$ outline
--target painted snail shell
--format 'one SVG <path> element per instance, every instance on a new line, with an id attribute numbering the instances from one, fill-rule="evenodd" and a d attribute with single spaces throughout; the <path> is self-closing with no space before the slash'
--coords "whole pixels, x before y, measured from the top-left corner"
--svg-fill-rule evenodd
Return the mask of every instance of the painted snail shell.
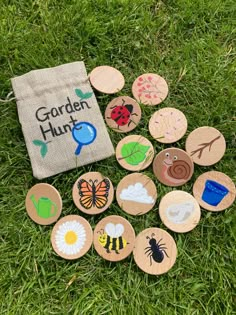
<path id="1" fill-rule="evenodd" d="M 179 179 L 188 179 L 191 174 L 191 169 L 189 165 L 186 161 L 182 160 L 175 160 L 177 161 L 173 161 L 173 165 L 169 167 L 167 171 L 168 175 L 172 177 L 172 178 Z"/>

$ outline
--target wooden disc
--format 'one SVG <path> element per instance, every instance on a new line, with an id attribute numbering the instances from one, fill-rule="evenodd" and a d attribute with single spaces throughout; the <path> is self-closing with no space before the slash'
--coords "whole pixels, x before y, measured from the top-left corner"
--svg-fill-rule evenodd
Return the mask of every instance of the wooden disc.
<path id="1" fill-rule="evenodd" d="M 53 223 L 58 220 L 62 210 L 62 200 L 60 195 L 56 188 L 46 183 L 40 183 L 35 185 L 28 191 L 25 202 L 26 209 L 29 216 L 33 221 L 39 224 L 44 225 L 48 225 Z"/>
<path id="2" fill-rule="evenodd" d="M 193 194 L 199 203 L 201 207 L 207 210 L 216 212 L 224 210 L 232 205 L 235 199 L 236 189 L 235 191 L 235 186 L 232 180 L 228 176 L 223 173 L 215 171 L 209 171 L 199 176 L 194 184 L 193 189 Z"/>
<path id="3" fill-rule="evenodd" d="M 164 101 L 168 94 L 168 87 L 167 83 L 164 78 L 156 74 L 150 73 L 146 73 L 148 74 L 143 74 L 138 77 L 134 82 L 132 86 L 132 92 L 135 99 L 140 102 L 144 104 L 152 106 L 157 105 Z"/>
<path id="4" fill-rule="evenodd" d="M 186 141 L 186 150 L 192 158 L 194 162 L 199 165 L 205 166 L 209 166 L 214 164 L 218 162 L 223 156 L 225 152 L 226 148 L 226 143 L 224 137 L 216 128 L 204 126 L 196 129 L 191 132 L 188 137 Z"/>
<path id="5" fill-rule="evenodd" d="M 199 221 L 201 216 L 201 212 L 200 207 L 196 199 L 190 194 L 184 191 L 175 190 L 166 194 L 161 200 L 159 207 L 159 214 L 162 221 L 165 225 L 167 227 L 174 232 L 183 233 L 190 231 L 195 228 Z"/>
<path id="6" fill-rule="evenodd" d="M 115 215 L 111 215 L 106 217 L 99 222 L 95 228 L 94 233 L 94 245 L 95 249 L 100 256 L 107 260 L 115 262 L 115 261 L 119 261 L 124 259 L 130 255 L 133 249 L 135 240 L 135 233 L 133 228 L 131 224 L 127 220 L 120 216 Z"/>
<path id="7" fill-rule="evenodd" d="M 134 173 L 126 176 L 120 181 L 117 187 L 116 192 L 116 198 L 119 205 L 124 211 L 132 215 L 141 215 L 148 212 L 154 207 L 157 197 L 157 190 L 155 185 L 153 181 L 147 176 L 141 173 Z"/>
<path id="8" fill-rule="evenodd" d="M 105 118 L 106 122 L 110 128 L 117 132 L 123 133 L 128 132 L 134 129 L 138 124 L 141 118 L 141 109 L 139 105 L 135 100 L 128 96 L 121 96 L 112 100 L 107 106 L 105 113 Z"/>
<path id="9" fill-rule="evenodd" d="M 100 92 L 107 94 L 113 94 L 119 92 L 123 87 L 125 83 L 124 77 L 123 76 L 120 71 L 110 66 L 100 66 L 93 69 L 89 76 L 90 80 L 91 83 L 94 88 Z"/>
<path id="10" fill-rule="evenodd" d="M 165 273 L 172 268 L 176 260 L 177 254 L 177 249 L 175 241 L 169 233 L 162 229 L 156 228 L 149 228 L 144 230 L 136 237 L 135 244 L 133 252 L 135 261 L 139 268 L 145 272 L 149 274 L 155 275 L 159 275 Z"/>
<path id="11" fill-rule="evenodd" d="M 93 215 L 101 213 L 109 207 L 113 200 L 114 195 L 114 191 L 112 183 L 109 178 L 105 177 L 99 172 L 88 172 L 79 177 L 73 186 L 72 195 L 74 202 L 78 209 L 85 213 Z"/>
<path id="12" fill-rule="evenodd" d="M 154 139 L 162 143 L 172 143 L 177 141 L 183 137 L 187 130 L 187 120 L 184 114 L 180 110 L 173 108 L 167 107 L 159 110 L 154 113 L 151 118 L 149 122 L 149 129 L 150 133 Z"/>
<path id="13" fill-rule="evenodd" d="M 77 215 L 69 215 L 64 217 L 57 222 L 53 228 L 51 235 L 51 243 L 54 250 L 57 254 L 63 258 L 70 260 L 79 258 L 86 254 L 90 248 L 92 244 L 92 238 L 93 236 L 92 229 L 88 221 L 82 217 Z"/>
<path id="14" fill-rule="evenodd" d="M 168 186 L 180 186 L 184 184 L 189 181 L 193 174 L 194 169 L 194 165 L 192 160 L 190 156 L 183 150 L 176 148 L 170 148 L 163 150 L 159 153 L 156 156 L 153 163 L 153 169 L 154 173 L 160 182 Z"/>
<path id="15" fill-rule="evenodd" d="M 131 171 L 139 171 L 144 169 L 148 167 L 152 162 L 154 155 L 154 149 L 150 141 L 144 137 L 140 135 L 131 135 L 122 139 L 118 144 L 116 148 L 116 158 L 119 164 L 124 168 Z"/>

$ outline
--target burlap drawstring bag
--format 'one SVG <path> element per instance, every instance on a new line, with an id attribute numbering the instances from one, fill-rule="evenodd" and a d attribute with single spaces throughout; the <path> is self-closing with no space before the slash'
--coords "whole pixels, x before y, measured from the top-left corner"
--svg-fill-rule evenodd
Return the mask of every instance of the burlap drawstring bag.
<path id="1" fill-rule="evenodd" d="M 41 179 L 84 165 L 107 158 L 114 154 L 114 149 L 106 128 L 105 124 L 96 99 L 89 82 L 85 66 L 83 62 L 75 62 L 51 68 L 32 71 L 26 74 L 12 79 L 12 85 L 16 97 L 18 113 L 28 151 L 30 158 L 34 177 Z"/>

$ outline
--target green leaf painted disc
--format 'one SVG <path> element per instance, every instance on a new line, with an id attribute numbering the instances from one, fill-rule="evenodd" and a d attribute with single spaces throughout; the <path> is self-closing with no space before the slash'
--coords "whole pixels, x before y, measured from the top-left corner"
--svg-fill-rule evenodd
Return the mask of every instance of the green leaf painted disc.
<path id="1" fill-rule="evenodd" d="M 146 154 L 150 147 L 150 146 L 143 145 L 137 142 L 130 142 L 128 143 L 123 145 L 121 149 L 121 154 L 122 156 L 128 164 L 133 165 L 137 165 L 144 161 L 146 157 Z"/>

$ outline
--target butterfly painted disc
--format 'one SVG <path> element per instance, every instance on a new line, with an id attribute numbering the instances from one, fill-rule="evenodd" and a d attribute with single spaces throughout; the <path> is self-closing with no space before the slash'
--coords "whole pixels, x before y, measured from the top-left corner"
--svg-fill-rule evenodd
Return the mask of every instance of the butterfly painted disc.
<path id="1" fill-rule="evenodd" d="M 98 214 L 104 211 L 109 207 L 113 200 L 114 192 L 113 186 L 109 178 L 105 177 L 99 172 L 88 172 L 79 177 L 75 184 L 74 183 L 72 194 L 74 202 L 78 209 L 85 213 L 93 215 Z"/>

